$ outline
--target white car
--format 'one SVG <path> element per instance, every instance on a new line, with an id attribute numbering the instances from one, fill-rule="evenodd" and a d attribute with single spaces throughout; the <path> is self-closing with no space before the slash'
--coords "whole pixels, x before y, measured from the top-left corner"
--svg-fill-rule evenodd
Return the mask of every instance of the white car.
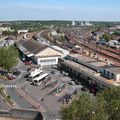
<path id="1" fill-rule="evenodd" d="M 67 83 L 71 85 L 76 85 L 74 81 L 70 81 L 70 82 Z"/>

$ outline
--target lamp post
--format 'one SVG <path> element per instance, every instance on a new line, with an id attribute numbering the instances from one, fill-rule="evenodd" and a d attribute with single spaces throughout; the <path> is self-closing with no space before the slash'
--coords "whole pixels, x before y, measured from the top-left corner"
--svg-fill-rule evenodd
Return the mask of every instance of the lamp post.
<path id="1" fill-rule="evenodd" d="M 95 120 L 95 111 L 93 111 L 91 112 L 92 116 L 92 120 Z"/>

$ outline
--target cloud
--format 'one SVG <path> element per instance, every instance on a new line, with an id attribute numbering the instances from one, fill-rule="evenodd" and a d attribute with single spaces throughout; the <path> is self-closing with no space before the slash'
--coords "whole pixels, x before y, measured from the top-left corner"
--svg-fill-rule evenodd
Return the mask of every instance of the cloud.
<path id="1" fill-rule="evenodd" d="M 9 9 L 12 8 L 10 9 L 23 10 L 56 10 L 60 11 L 64 10 L 64 7 L 60 6 L 44 5 L 45 4 L 12 4 L 10 5 L 10 4 L 5 7 L 3 7 L 4 9 L 9 8 Z"/>

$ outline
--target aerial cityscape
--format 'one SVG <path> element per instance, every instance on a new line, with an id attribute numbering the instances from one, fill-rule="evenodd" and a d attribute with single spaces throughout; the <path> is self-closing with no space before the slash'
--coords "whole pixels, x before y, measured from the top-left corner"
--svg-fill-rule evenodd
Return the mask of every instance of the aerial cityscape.
<path id="1" fill-rule="evenodd" d="M 106 0 L 97 1 L 95 0 L 90 1 L 86 0 L 78 0 L 74 1 L 70 0 L 63 0 L 59 1 L 55 0 L 6 0 L 1 0 L 0 9 L 0 120 L 120 120 L 120 7 L 119 9 L 120 1 Z"/>

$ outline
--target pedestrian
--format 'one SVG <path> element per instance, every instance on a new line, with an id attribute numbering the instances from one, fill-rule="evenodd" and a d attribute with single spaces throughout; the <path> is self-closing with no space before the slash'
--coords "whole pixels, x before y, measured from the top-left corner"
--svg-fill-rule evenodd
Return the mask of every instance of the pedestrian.
<path id="1" fill-rule="evenodd" d="M 41 101 L 44 101 L 44 98 L 42 98 Z"/>

